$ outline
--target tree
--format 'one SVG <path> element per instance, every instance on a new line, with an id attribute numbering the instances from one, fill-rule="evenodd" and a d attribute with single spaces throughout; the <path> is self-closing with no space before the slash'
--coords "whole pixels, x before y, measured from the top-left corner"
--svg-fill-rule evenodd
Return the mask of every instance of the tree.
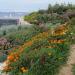
<path id="1" fill-rule="evenodd" d="M 61 13 L 66 12 L 67 8 L 65 4 L 60 4 L 62 5 L 56 4 L 53 6 L 53 11 L 54 13 L 63 14 Z"/>
<path id="2" fill-rule="evenodd" d="M 59 4 L 55 4 L 53 7 L 53 12 L 56 13 L 58 12 L 58 8 L 61 6 Z"/>
<path id="3" fill-rule="evenodd" d="M 39 10 L 38 13 L 41 14 L 45 14 L 46 12 L 46 10 Z"/>
<path id="4" fill-rule="evenodd" d="M 51 4 L 49 4 L 47 12 L 49 14 L 53 12 L 53 8 Z"/>

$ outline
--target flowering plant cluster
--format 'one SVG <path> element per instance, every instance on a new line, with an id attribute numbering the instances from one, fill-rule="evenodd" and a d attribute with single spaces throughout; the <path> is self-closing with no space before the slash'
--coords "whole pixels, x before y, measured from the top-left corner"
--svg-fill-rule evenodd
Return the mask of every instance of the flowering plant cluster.
<path id="1" fill-rule="evenodd" d="M 6 65 L 7 66 L 5 66 L 3 71 L 5 72 L 9 72 L 10 75 L 55 75 L 59 69 L 60 65 L 63 65 L 66 61 L 68 54 L 69 49 L 67 41 L 68 43 L 68 40 L 66 39 L 68 36 L 68 28 L 66 24 L 62 24 L 64 25 L 61 25 L 53 30 L 54 31 L 49 30 L 47 31 L 41 32 L 31 38 L 22 45 L 21 45 L 17 48 L 13 48 L 12 52 L 8 55 L 6 62 L 5 60 Z"/>

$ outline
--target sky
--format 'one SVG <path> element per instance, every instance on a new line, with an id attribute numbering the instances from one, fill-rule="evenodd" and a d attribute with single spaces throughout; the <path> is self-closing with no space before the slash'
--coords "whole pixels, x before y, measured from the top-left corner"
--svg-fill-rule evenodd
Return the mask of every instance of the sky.
<path id="1" fill-rule="evenodd" d="M 75 0 L 0 0 L 0 12 L 29 12 L 36 11 L 40 9 L 46 9 L 48 6 L 48 4 L 51 4 L 60 3 L 58 4 L 63 3 L 67 3 L 65 4 L 70 3 L 71 3 L 75 4 Z"/>

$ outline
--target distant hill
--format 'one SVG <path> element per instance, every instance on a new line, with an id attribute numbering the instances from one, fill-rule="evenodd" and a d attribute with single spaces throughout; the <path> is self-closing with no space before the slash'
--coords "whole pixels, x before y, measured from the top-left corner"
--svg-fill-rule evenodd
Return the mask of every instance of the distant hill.
<path id="1" fill-rule="evenodd" d="M 29 13 L 23 12 L 0 12 L 0 17 L 11 17 L 9 16 L 15 17 L 19 17 L 27 15 Z"/>

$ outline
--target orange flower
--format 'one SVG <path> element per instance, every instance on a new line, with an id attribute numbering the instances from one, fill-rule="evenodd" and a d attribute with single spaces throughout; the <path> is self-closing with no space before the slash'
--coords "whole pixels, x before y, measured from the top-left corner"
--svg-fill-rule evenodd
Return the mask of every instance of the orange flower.
<path id="1" fill-rule="evenodd" d="M 53 40 L 49 40 L 49 43 L 63 43 L 65 41 L 63 39 L 59 40 L 55 39 Z"/>
<path id="2" fill-rule="evenodd" d="M 58 40 L 58 43 L 63 43 L 65 41 L 63 40 Z"/>
<path id="3" fill-rule="evenodd" d="M 7 60 L 12 61 L 17 61 L 19 57 L 19 54 L 17 53 L 11 53 L 7 58 Z"/>
<path id="4" fill-rule="evenodd" d="M 10 55 L 7 57 L 7 60 L 13 61 L 14 60 L 14 56 Z"/>

